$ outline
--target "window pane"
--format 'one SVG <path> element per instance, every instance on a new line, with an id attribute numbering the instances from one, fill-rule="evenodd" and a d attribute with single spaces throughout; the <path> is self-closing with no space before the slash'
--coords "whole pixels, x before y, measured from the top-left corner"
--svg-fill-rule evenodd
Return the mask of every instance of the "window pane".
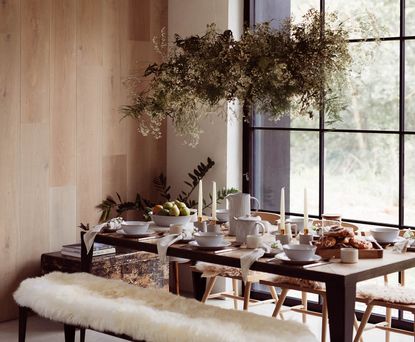
<path id="1" fill-rule="evenodd" d="M 415 226 L 415 160 L 413 157 L 415 154 L 415 136 L 406 136 L 405 141 L 405 178 L 404 180 L 405 184 L 404 195 L 405 197 L 404 202 L 404 224 L 406 225 Z"/>
<path id="2" fill-rule="evenodd" d="M 294 0 L 290 1 L 282 0 L 262 0 L 255 2 L 255 23 L 260 23 L 266 21 L 272 21 L 273 27 L 278 27 L 280 22 L 291 15 L 294 17 L 294 22 L 298 23 L 302 21 L 302 16 L 311 8 L 319 9 L 320 0 Z M 312 120 L 308 116 L 304 117 L 284 117 L 277 121 L 269 120 L 266 115 L 266 113 L 255 113 L 253 125 L 257 127 L 284 127 L 307 128 L 318 128 L 319 124 L 319 113 L 316 111 Z"/>
<path id="3" fill-rule="evenodd" d="M 346 92 L 346 102 L 348 106 L 345 111 L 340 113 L 340 120 L 332 124 L 330 127 L 348 129 L 398 130 L 399 124 L 399 42 L 382 42 L 378 47 L 376 43 L 352 44 L 350 46 L 352 56 L 356 56 L 352 69 L 350 86 Z M 373 56 L 365 57 L 372 52 Z"/>
<path id="4" fill-rule="evenodd" d="M 318 0 L 292 0 L 291 3 L 291 14 L 293 17 L 295 23 L 297 23 L 302 22 L 302 18 L 306 13 L 308 10 L 313 9 L 319 10 L 320 8 L 320 1 Z"/>
<path id="5" fill-rule="evenodd" d="M 280 191 L 283 186 L 286 190 L 286 207 L 286 211 L 303 213 L 303 199 L 304 187 L 308 188 L 309 214 L 318 215 L 318 162 L 319 136 L 318 132 L 296 132 L 282 131 L 256 130 L 254 133 L 254 196 L 258 198 L 262 209 L 269 210 L 279 211 L 280 205 Z"/>
<path id="6" fill-rule="evenodd" d="M 405 5 L 406 15 L 405 22 L 406 26 L 405 31 L 406 36 L 414 36 L 415 34 L 415 0 L 406 0 Z"/>
<path id="7" fill-rule="evenodd" d="M 317 112 L 315 117 L 311 118 L 307 117 L 299 117 L 291 118 L 288 116 L 286 116 L 277 121 L 269 120 L 266 115 L 262 115 L 259 113 L 255 113 L 253 123 L 255 127 L 274 127 L 297 128 L 319 128 L 319 116 Z"/>
<path id="8" fill-rule="evenodd" d="M 398 144 L 399 140 L 397 135 L 381 134 L 337 133 L 326 133 L 325 141 L 325 212 L 340 212 L 343 217 L 377 222 L 398 223 Z"/>
<path id="9" fill-rule="evenodd" d="M 302 22 L 302 17 L 309 9 L 313 8 L 318 10 L 320 6 L 320 0 L 294 0 L 290 1 L 284 0 L 263 0 L 259 1 L 254 1 L 254 19 L 255 23 L 260 23 L 266 21 L 271 21 L 271 26 L 278 27 L 282 20 L 286 19 L 291 15 L 296 23 Z"/>
<path id="10" fill-rule="evenodd" d="M 356 27 L 365 27 L 366 23 L 370 23 L 372 16 L 377 26 L 383 27 L 382 36 L 399 36 L 400 0 L 385 0 L 381 1 L 377 0 L 350 0 L 346 1 L 332 0 L 326 0 L 326 11 L 331 12 L 337 11 L 339 18 L 352 33 L 350 37 L 353 38 L 362 38 L 362 34 L 359 32 L 353 32 Z M 364 34 L 368 34 L 366 30 L 363 30 Z"/>
<path id="11" fill-rule="evenodd" d="M 405 55 L 406 59 L 405 72 L 405 129 L 413 131 L 415 130 L 415 41 L 407 40 L 405 43 L 406 54 Z"/>

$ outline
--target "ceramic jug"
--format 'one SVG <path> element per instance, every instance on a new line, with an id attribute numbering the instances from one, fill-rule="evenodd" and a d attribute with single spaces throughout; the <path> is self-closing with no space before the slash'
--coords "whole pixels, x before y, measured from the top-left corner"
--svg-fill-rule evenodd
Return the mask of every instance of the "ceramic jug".
<path id="1" fill-rule="evenodd" d="M 251 213 L 251 200 L 254 200 L 257 204 L 257 211 L 259 208 L 259 200 L 249 194 L 239 192 L 237 193 L 231 194 L 226 197 L 228 201 L 229 207 L 229 235 L 235 235 L 236 231 L 236 222 L 235 218 L 245 216 L 249 216 Z"/>
<path id="2" fill-rule="evenodd" d="M 248 216 L 241 216 L 243 217 L 234 218 L 236 225 L 236 242 L 241 243 L 246 243 L 246 237 L 249 235 L 259 235 L 261 229 L 261 236 L 266 232 L 266 227 L 263 221 L 261 221 L 260 217 Z"/>

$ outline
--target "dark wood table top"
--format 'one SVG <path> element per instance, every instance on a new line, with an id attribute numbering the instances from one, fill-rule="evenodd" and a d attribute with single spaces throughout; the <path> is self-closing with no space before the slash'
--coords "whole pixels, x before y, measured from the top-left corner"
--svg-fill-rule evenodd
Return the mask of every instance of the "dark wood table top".
<path id="1" fill-rule="evenodd" d="M 251 269 L 258 271 L 289 276 L 293 276 L 307 279 L 327 282 L 331 280 L 336 281 L 343 279 L 353 282 L 357 282 L 369 279 L 410 268 L 415 266 L 415 253 L 396 254 L 389 250 L 385 250 L 383 258 L 373 259 L 360 259 L 358 263 L 354 264 L 346 264 L 342 263 L 337 259 L 332 259 L 329 264 L 307 268 L 300 266 L 285 264 L 278 260 L 267 262 L 267 258 L 263 258 L 257 261 L 252 265 Z M 201 250 L 191 246 L 186 243 L 176 243 L 168 248 L 167 255 L 199 261 L 203 261 L 227 266 L 240 267 L 240 257 L 253 250 L 239 248 L 232 251 L 221 254 L 216 254 L 210 251 Z M 154 253 L 157 253 L 156 239 L 146 240 L 140 241 L 140 239 L 128 238 L 116 233 L 110 234 L 98 234 L 95 241 Z"/>

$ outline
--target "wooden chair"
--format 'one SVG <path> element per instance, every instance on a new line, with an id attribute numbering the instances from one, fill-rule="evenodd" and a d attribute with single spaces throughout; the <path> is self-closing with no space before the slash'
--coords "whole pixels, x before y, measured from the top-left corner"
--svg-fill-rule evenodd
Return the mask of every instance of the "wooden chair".
<path id="1" fill-rule="evenodd" d="M 364 302 L 367 306 L 361 321 L 355 337 L 354 342 L 359 341 L 365 329 L 371 314 L 374 307 L 377 306 L 385 307 L 386 309 L 385 321 L 376 324 L 373 328 L 381 329 L 385 331 L 385 341 L 388 342 L 390 341 L 390 333 L 393 332 L 413 336 L 415 341 L 415 323 L 412 332 L 396 328 L 392 328 L 392 315 L 391 313 L 392 309 L 396 309 L 411 312 L 414 316 L 415 320 L 415 305 L 411 304 L 405 304 L 393 303 L 381 300 L 375 300 L 359 299 L 359 301 Z"/>
<path id="2" fill-rule="evenodd" d="M 259 211 L 257 212 L 251 212 L 252 216 L 260 216 L 262 220 L 267 221 L 272 224 L 277 224 L 277 222 L 280 218 L 280 215 L 278 214 L 266 212 Z"/>
<path id="3" fill-rule="evenodd" d="M 204 303 L 209 299 L 218 298 L 228 298 L 233 299 L 234 305 L 234 309 L 238 310 L 238 301 L 243 301 L 243 310 L 247 311 L 250 307 L 265 304 L 270 304 L 277 303 L 279 299 L 276 291 L 273 286 L 268 286 L 271 293 L 272 299 L 264 300 L 257 300 L 250 298 L 250 294 L 252 286 L 252 284 L 260 282 L 260 277 L 262 277 L 262 273 L 255 273 L 249 276 L 244 288 L 244 292 L 243 297 L 239 295 L 238 281 L 242 281 L 242 276 L 236 276 L 226 275 L 225 277 L 232 279 L 232 291 L 227 291 L 211 294 L 212 291 L 218 277 L 223 277 L 225 275 L 220 275 L 207 278 L 207 282 L 206 289 L 202 298 L 201 302 Z M 193 266 L 192 271 L 199 272 Z M 283 314 L 281 313 L 280 317 L 283 319 Z"/>
<path id="4" fill-rule="evenodd" d="M 234 303 L 234 309 L 238 309 L 238 301 L 243 301 L 243 310 L 247 310 L 251 306 L 270 303 L 276 303 L 278 300 L 278 296 L 276 291 L 274 287 L 270 285 L 269 289 L 272 297 L 272 299 L 260 301 L 256 300 L 250 298 L 250 294 L 253 283 L 258 283 L 259 279 L 255 278 L 255 276 L 249 278 L 245 285 L 243 297 L 239 295 L 239 286 L 238 282 L 243 279 L 239 276 L 231 276 L 223 274 L 218 275 L 213 277 L 208 278 L 205 292 L 203 296 L 202 301 L 204 304 L 208 299 L 219 298 L 229 298 L 233 299 Z M 223 277 L 232 279 L 232 291 L 226 291 L 213 294 L 211 293 L 218 277 Z M 280 218 L 280 215 L 274 213 L 262 212 L 252 212 L 252 216 L 260 216 L 262 220 L 270 222 L 271 224 L 275 224 Z M 193 271 L 198 271 L 194 268 L 192 268 Z M 283 318 L 283 315 L 280 316 Z"/>
<path id="5" fill-rule="evenodd" d="M 316 294 L 322 297 L 322 311 L 321 313 L 308 310 L 306 305 L 303 304 L 287 308 L 286 310 L 282 310 L 283 304 L 290 290 L 294 290 L 304 292 L 304 287 L 291 284 L 279 283 L 274 282 L 271 280 L 262 280 L 260 284 L 266 285 L 272 287 L 279 287 L 281 291 L 279 298 L 276 304 L 273 312 L 272 317 L 276 317 L 277 315 L 287 311 L 293 311 L 301 313 L 304 318 L 304 315 L 312 315 L 322 317 L 321 341 L 324 342 L 326 341 L 327 334 L 328 320 L 328 310 L 326 300 L 326 292 L 324 288 L 320 289 L 315 289 L 311 287 L 307 289 L 306 293 L 311 293 Z M 356 330 L 358 330 L 359 324 L 356 317 L 354 319 L 354 326 Z M 357 340 L 363 342 L 362 338 Z"/>

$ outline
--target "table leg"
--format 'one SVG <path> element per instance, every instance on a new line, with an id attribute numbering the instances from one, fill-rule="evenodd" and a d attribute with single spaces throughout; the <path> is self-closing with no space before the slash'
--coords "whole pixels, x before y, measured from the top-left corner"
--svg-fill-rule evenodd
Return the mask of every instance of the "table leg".
<path id="1" fill-rule="evenodd" d="M 202 299 L 205 291 L 206 285 L 206 278 L 203 278 L 201 272 L 192 272 L 193 288 L 193 290 L 194 298 L 201 302 Z"/>
<path id="2" fill-rule="evenodd" d="M 178 263 L 174 261 L 170 262 L 169 263 L 169 290 L 170 292 L 178 295 L 179 293 L 179 271 L 178 267 L 179 267 Z"/>
<path id="3" fill-rule="evenodd" d="M 330 338 L 331 341 L 342 342 L 340 341 L 349 342 L 353 340 L 353 328 L 355 304 L 356 288 L 356 283 L 346 284 L 341 281 L 337 282 L 326 282 L 326 291 L 328 311 Z"/>
<path id="4" fill-rule="evenodd" d="M 93 245 L 89 253 L 87 252 L 86 247 L 83 241 L 83 237 L 85 233 L 86 232 L 81 232 L 81 271 L 83 272 L 90 273 L 91 271 L 92 265 L 93 249 Z"/>

